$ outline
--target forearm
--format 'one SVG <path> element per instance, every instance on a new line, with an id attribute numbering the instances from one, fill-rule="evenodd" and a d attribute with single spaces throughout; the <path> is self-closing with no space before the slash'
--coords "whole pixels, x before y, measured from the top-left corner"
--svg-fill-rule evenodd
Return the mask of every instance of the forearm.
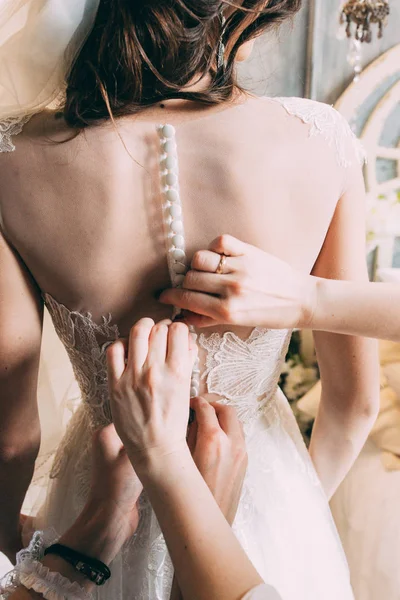
<path id="1" fill-rule="evenodd" d="M 310 446 L 310 454 L 322 485 L 329 499 L 330 499 L 350 469 L 360 452 L 367 438 L 375 420 L 375 414 L 364 414 L 360 411 L 348 409 L 339 410 L 333 406 L 322 396 L 317 417 L 314 426 Z"/>
<path id="2" fill-rule="evenodd" d="M 262 581 L 247 557 L 217 505 L 210 491 L 196 467 L 188 449 L 179 453 L 150 461 L 146 468 L 138 473 L 148 494 L 158 519 L 169 549 L 183 598 L 193 600 L 201 600 L 216 596 L 221 600 L 237 600 Z"/>
<path id="3" fill-rule="evenodd" d="M 316 297 L 315 308 L 312 319 L 309 325 L 314 330 L 326 331 L 382 339 L 387 339 L 400 342 L 400 285 L 379 283 L 341 281 L 322 279 L 315 279 Z"/>
<path id="4" fill-rule="evenodd" d="M 15 553 L 21 549 L 20 530 L 20 516 L 22 504 L 33 475 L 35 462 L 38 450 L 38 444 L 34 444 L 31 448 L 22 450 L 20 456 L 17 449 L 14 455 L 9 455 L 5 452 L 0 454 L 0 512 L 1 516 L 0 525 L 0 551 L 4 552 L 12 562 L 15 562 Z"/>

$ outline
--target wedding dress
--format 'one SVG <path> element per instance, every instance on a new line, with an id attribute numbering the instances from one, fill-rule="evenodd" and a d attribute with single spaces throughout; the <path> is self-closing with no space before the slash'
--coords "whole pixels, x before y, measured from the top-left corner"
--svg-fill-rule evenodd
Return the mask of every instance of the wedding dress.
<path id="1" fill-rule="evenodd" d="M 241 499 L 233 529 L 248 555 L 264 580 L 277 589 L 283 600 L 349 600 L 353 598 L 347 565 L 325 496 L 287 400 L 277 386 L 291 332 L 255 328 L 245 340 L 232 333 L 200 333 L 198 340 L 200 351 L 199 375 L 207 392 L 219 394 L 224 402 L 236 407 L 245 431 L 249 461 Z M 71 311 L 43 290 L 43 298 L 52 318 L 54 326 L 68 353 L 81 393 L 81 401 L 71 420 L 53 463 L 47 500 L 37 517 L 36 528 L 42 530 L 53 528 L 60 533 L 70 526 L 84 505 L 89 486 L 91 429 L 110 421 L 105 350 L 120 335 L 111 315 L 104 316 L 100 322 L 94 322 L 91 315 Z M 95 590 L 95 598 L 118 600 L 168 600 L 173 569 L 158 523 L 144 494 L 140 501 L 141 518 L 138 530 L 113 562 L 111 579 L 105 586 Z M 308 124 L 310 136 L 321 135 L 333 148 L 340 165 L 345 168 L 360 154 L 357 141 L 344 119 L 329 106 L 303 99 L 279 98 L 273 100 L 282 104 L 288 113 Z M 3 126 L 0 146 L 3 151 L 13 151 L 12 135 L 21 130 L 23 124 L 14 120 Z M 170 260 L 171 276 L 176 277 Z"/>

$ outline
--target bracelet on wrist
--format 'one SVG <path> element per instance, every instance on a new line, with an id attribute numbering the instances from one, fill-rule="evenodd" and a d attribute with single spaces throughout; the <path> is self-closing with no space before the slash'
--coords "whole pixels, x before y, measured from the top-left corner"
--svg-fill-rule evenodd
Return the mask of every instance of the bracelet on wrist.
<path id="1" fill-rule="evenodd" d="M 80 573 L 98 585 L 104 583 L 109 578 L 111 573 L 107 566 L 96 559 L 92 559 L 69 548 L 56 543 L 58 536 L 55 531 L 42 532 L 38 531 L 34 533 L 28 548 L 21 550 L 17 555 L 17 563 L 15 568 L 0 580 L 0 600 L 8 600 L 20 586 L 33 590 L 41 595 L 47 600 L 91 600 L 93 596 L 76 582 L 72 582 L 58 572 L 53 572 L 41 562 L 46 554 L 56 554 L 71 564 Z"/>
<path id="2" fill-rule="evenodd" d="M 103 585 L 111 576 L 110 568 L 102 562 L 96 559 L 87 556 L 64 545 L 56 543 L 47 548 L 44 553 L 44 557 L 50 554 L 57 555 L 73 566 L 76 570 L 98 586 Z"/>

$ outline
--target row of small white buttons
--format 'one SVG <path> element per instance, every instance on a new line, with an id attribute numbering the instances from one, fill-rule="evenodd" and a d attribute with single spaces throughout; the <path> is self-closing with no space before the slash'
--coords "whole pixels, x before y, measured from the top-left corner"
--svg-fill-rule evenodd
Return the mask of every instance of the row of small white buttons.
<path id="1" fill-rule="evenodd" d="M 174 287 L 180 287 L 188 269 L 182 212 L 182 208 L 179 187 L 179 175 L 175 128 L 171 125 L 167 124 L 159 126 L 158 130 L 161 143 L 160 174 L 163 194 L 165 199 L 164 210 L 165 228 L 168 246 L 168 262 L 171 280 Z M 200 388 L 200 376 L 199 359 L 197 358 L 192 374 L 191 383 L 191 397 L 197 396 Z M 192 339 L 196 342 L 197 335 L 192 327 L 190 327 Z M 174 318 L 181 313 L 180 308 L 174 308 Z"/>

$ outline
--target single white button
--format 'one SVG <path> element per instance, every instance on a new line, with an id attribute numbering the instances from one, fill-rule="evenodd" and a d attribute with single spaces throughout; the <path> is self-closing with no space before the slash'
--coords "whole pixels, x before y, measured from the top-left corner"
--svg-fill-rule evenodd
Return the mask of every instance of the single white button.
<path id="1" fill-rule="evenodd" d="M 167 185 L 171 187 L 175 185 L 176 184 L 178 179 L 176 173 L 172 172 L 170 172 L 165 175 L 165 181 Z"/>
<path id="2" fill-rule="evenodd" d="M 174 235 L 172 239 L 173 244 L 178 248 L 184 248 L 185 241 L 183 236 L 178 234 L 176 235 Z"/>
<path id="3" fill-rule="evenodd" d="M 175 233 L 181 233 L 183 230 L 183 224 L 181 220 L 173 220 L 170 224 L 170 226 L 171 230 Z"/>
<path id="4" fill-rule="evenodd" d="M 173 269 L 176 274 L 185 274 L 187 270 L 187 268 L 186 264 L 179 262 L 175 262 L 173 266 Z"/>
<path id="5" fill-rule="evenodd" d="M 176 218 L 180 217 L 182 213 L 182 209 L 180 205 L 176 204 L 174 204 L 169 207 L 169 213 L 171 216 L 171 217 L 176 219 Z"/>
<path id="6" fill-rule="evenodd" d="M 167 170 L 171 170 L 176 168 L 177 166 L 177 162 L 176 158 L 172 155 L 168 155 L 163 161 L 162 164 L 163 168 L 164 168 Z"/>
<path id="7" fill-rule="evenodd" d="M 179 203 L 180 201 L 179 195 L 176 189 L 168 189 L 166 192 L 166 197 L 169 202 L 174 203 Z"/>
<path id="8" fill-rule="evenodd" d="M 163 136 L 167 139 L 174 137 L 175 132 L 175 128 L 171 125 L 169 124 L 167 124 L 163 126 L 162 131 Z"/>
<path id="9" fill-rule="evenodd" d="M 185 259 L 186 257 L 185 251 L 180 248 L 173 248 L 171 251 L 171 253 L 174 259 L 178 261 L 181 261 Z"/>
<path id="10" fill-rule="evenodd" d="M 168 140 L 163 144 L 164 148 L 164 152 L 168 155 L 172 154 L 173 156 L 176 152 L 176 146 L 175 141 L 170 139 L 171 140 Z"/>

